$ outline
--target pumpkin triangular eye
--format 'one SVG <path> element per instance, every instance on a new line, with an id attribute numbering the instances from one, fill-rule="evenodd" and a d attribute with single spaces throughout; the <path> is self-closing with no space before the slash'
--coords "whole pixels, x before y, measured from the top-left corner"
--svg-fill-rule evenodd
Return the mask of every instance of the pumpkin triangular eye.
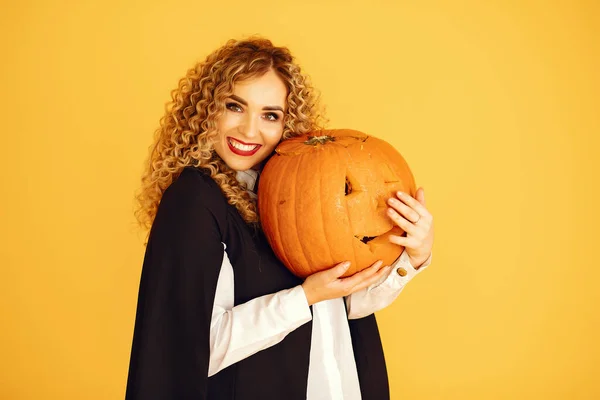
<path id="1" fill-rule="evenodd" d="M 352 185 L 348 177 L 346 175 L 345 184 L 345 194 L 346 196 L 352 193 Z"/>

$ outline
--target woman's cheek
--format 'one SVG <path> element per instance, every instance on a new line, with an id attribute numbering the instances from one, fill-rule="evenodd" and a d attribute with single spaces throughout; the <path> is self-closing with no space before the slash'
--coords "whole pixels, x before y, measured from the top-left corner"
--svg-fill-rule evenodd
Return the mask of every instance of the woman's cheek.
<path id="1" fill-rule="evenodd" d="M 268 132 L 268 141 L 270 145 L 274 145 L 278 144 L 282 137 L 283 131 L 283 126 L 281 125 L 276 124 L 272 124 L 269 131 Z"/>
<path id="2" fill-rule="evenodd" d="M 240 114 L 235 112 L 227 111 L 222 117 L 220 121 L 220 129 L 224 131 L 227 131 L 232 129 L 239 125 L 240 121 Z"/>

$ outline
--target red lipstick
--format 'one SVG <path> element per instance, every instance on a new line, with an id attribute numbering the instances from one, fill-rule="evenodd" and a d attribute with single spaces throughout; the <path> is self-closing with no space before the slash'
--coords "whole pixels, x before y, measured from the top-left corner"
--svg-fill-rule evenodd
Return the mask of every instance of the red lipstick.
<path id="1" fill-rule="evenodd" d="M 261 147 L 261 145 L 257 144 L 246 143 L 240 140 L 235 139 L 228 137 L 226 141 L 229 147 L 229 148 L 234 154 L 242 156 L 251 156 L 255 154 Z M 255 148 L 251 150 L 244 150 L 237 148 L 232 145 L 232 142 L 236 142 L 243 145 L 248 146 L 255 146 Z"/>

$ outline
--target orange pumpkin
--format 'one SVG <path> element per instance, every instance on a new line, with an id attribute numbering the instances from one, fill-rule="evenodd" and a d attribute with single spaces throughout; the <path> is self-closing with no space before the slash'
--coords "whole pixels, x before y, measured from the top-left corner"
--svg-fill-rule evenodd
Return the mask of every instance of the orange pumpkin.
<path id="1" fill-rule="evenodd" d="M 388 207 L 386 200 L 400 190 L 414 196 L 416 190 L 414 178 L 404 158 L 390 145 L 384 141 L 355 130 L 340 129 L 318 131 L 281 142 L 261 173 L 258 191 L 258 205 L 262 228 L 275 254 L 296 276 L 303 277 L 328 268 L 348 259 L 352 264 L 344 276 L 349 276 L 369 266 L 381 258 L 386 266 L 394 263 L 404 248 L 388 241 L 389 234 L 403 235 L 403 231 L 393 223 L 386 213 Z"/>

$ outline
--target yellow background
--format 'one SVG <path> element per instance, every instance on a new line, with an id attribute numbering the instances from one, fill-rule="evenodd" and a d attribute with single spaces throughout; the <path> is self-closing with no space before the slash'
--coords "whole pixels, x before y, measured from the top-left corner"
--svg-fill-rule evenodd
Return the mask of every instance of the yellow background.
<path id="1" fill-rule="evenodd" d="M 393 305 L 378 314 L 387 358 L 393 399 L 600 399 L 600 312 L 600 274 L 597 260 L 599 211 L 598 179 L 600 63 L 598 2 L 590 1 L 294 1 L 29 1 L 3 1 L 0 19 L 1 165 L 0 390 L 1 399 L 121 399 L 124 394 L 143 251 L 143 236 L 136 229 L 132 213 L 133 197 L 151 139 L 171 90 L 189 67 L 229 39 L 262 33 L 277 44 L 289 46 L 322 93 L 331 127 L 360 129 L 389 141 L 405 156 L 424 192 L 437 226 L 433 265 L 410 284 Z"/>

